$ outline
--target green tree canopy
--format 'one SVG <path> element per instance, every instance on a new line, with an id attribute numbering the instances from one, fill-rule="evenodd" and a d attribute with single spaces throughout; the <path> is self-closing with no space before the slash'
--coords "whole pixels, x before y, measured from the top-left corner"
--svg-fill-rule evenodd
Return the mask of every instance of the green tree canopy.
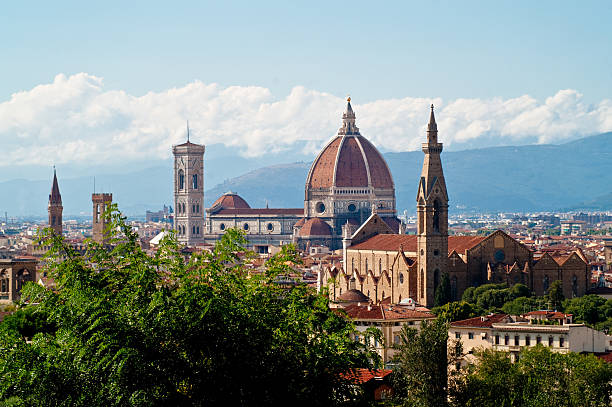
<path id="1" fill-rule="evenodd" d="M 602 407 L 610 405 L 612 372 L 612 365 L 591 355 L 553 353 L 547 347 L 539 346 L 523 349 L 516 363 L 512 363 L 508 353 L 489 350 L 479 353 L 477 361 L 462 375 L 452 382 L 450 393 L 454 406 L 481 406 L 485 407 L 512 406 Z"/>
<path id="2" fill-rule="evenodd" d="M 464 301 L 458 302 L 451 302 L 446 304 L 442 306 L 433 308 L 432 311 L 438 318 L 446 322 L 452 322 L 470 318 L 480 315 L 480 311 L 474 305 Z"/>
<path id="3" fill-rule="evenodd" d="M 558 310 L 562 310 L 563 302 L 565 298 L 563 294 L 563 282 L 560 280 L 555 280 L 551 285 L 548 292 L 548 298 L 552 308 Z"/>
<path id="4" fill-rule="evenodd" d="M 450 281 L 448 273 L 444 273 L 440 281 L 436 290 L 434 301 L 434 306 L 441 306 L 451 301 L 451 290 Z"/>
<path id="5" fill-rule="evenodd" d="M 173 239 L 165 239 L 154 257 L 140 250 L 137 236 L 116 211 L 109 216 L 109 231 L 118 231 L 111 239 L 112 251 L 90 242 L 84 257 L 78 254 L 58 236 L 47 235 L 51 247 L 48 271 L 57 284 L 57 292 L 31 283 L 23 289 L 23 313 L 43 322 L 34 325 L 35 332 L 24 332 L 18 323 L 0 324 L 0 400 L 23 406 L 113 406 L 286 405 L 292 403 L 326 406 L 339 404 L 354 398 L 355 392 L 342 373 L 352 368 L 369 366 L 375 357 L 365 346 L 351 339 L 353 324 L 340 314 L 329 310 L 327 296 L 315 293 L 303 284 L 287 290 L 274 283 L 278 274 L 287 272 L 287 265 L 300 261 L 290 245 L 268 261 L 266 273 L 247 274 L 243 258 L 245 239 L 239 231 L 229 230 L 211 252 L 191 256 L 187 262 Z"/>

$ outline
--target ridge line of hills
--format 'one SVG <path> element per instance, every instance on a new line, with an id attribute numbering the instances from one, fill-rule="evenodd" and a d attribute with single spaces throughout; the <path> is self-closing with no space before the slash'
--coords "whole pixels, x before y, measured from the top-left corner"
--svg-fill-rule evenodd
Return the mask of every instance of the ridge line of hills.
<path id="1" fill-rule="evenodd" d="M 557 145 L 535 145 L 491 147 L 441 153 L 452 212 L 512 212 L 562 210 L 612 210 L 612 131 Z M 222 194 L 230 190 L 239 194 L 253 207 L 303 207 L 304 185 L 311 162 L 300 162 L 264 166 L 226 180 L 205 191 L 205 205 L 209 205 Z M 172 203 L 172 166 L 167 160 L 163 165 L 127 173 L 95 176 L 100 185 L 111 185 L 114 200 L 127 215 L 143 217 L 145 210 L 155 210 Z M 48 196 L 51 186 L 51 181 L 14 179 L 0 183 L 0 213 L 8 212 L 9 216 L 45 216 Z M 398 212 L 406 211 L 410 215 L 414 212 L 416 191 L 424 154 L 419 151 L 383 153 L 394 178 Z M 65 178 L 59 180 L 65 215 L 89 215 L 91 210 L 91 177 Z M 205 186 L 208 171 L 223 172 L 220 161 L 213 167 L 205 163 Z"/>

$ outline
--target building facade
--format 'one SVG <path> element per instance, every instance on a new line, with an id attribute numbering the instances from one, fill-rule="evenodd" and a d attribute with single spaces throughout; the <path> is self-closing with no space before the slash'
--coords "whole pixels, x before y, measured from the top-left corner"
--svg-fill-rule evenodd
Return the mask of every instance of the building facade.
<path id="1" fill-rule="evenodd" d="M 173 146 L 174 164 L 174 227 L 177 239 L 181 243 L 187 245 L 195 245 L 203 242 L 204 228 L 204 158 L 205 146 L 189 142 L 189 132 L 188 135 L 188 142 Z"/>
<path id="2" fill-rule="evenodd" d="M 16 258 L 12 259 L 0 259 L 0 303 L 10 303 L 19 300 L 22 286 L 27 282 L 32 282 L 36 281 L 36 270 L 37 260 L 24 258 Z"/>
<path id="3" fill-rule="evenodd" d="M 106 230 L 107 226 L 107 222 L 104 214 L 107 209 L 112 203 L 112 193 L 93 193 L 92 196 L 93 211 L 92 228 L 92 239 L 96 242 L 102 244 L 107 242 Z"/>

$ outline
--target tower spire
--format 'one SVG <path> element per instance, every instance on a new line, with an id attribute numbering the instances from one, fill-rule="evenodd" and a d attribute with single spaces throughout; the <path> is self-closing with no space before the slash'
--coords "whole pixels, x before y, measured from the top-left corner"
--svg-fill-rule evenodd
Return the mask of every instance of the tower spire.
<path id="1" fill-rule="evenodd" d="M 356 117 L 351 105 L 351 100 L 350 95 L 347 99 L 347 103 L 346 108 L 342 116 L 343 123 L 341 127 L 338 132 L 339 135 L 360 135 L 359 130 L 355 123 Z"/>
<path id="2" fill-rule="evenodd" d="M 430 115 L 427 132 L 427 138 L 429 143 L 437 143 L 437 133 L 438 135 L 437 125 L 435 119 L 434 110 L 434 106 L 435 105 L 431 104 L 431 110 Z"/>
<path id="3" fill-rule="evenodd" d="M 63 210 L 61 194 L 60 193 L 57 178 L 55 164 L 53 167 L 54 173 L 51 192 L 49 195 L 48 209 L 49 221 L 49 225 L 54 231 L 58 235 L 62 236 L 62 216 Z"/>

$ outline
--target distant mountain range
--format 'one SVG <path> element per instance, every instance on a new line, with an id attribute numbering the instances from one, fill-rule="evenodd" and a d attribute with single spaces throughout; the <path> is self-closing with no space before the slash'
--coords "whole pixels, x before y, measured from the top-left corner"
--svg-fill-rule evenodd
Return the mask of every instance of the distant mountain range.
<path id="1" fill-rule="evenodd" d="M 612 132 L 584 138 L 561 145 L 537 145 L 485 148 L 460 151 L 444 152 L 442 158 L 452 212 L 483 211 L 487 212 L 530 211 L 573 209 L 612 210 Z M 246 161 L 226 153 L 220 160 L 207 151 L 205 159 L 205 185 L 220 182 L 204 192 L 207 207 L 220 195 L 230 190 L 239 193 L 253 207 L 303 207 L 304 185 L 310 162 L 279 164 L 276 156 L 270 165 L 236 176 L 237 171 L 248 166 Z M 155 210 L 172 203 L 172 165 L 167 159 L 162 165 L 136 171 L 96 176 L 97 188 L 112 192 L 115 200 L 125 214 L 144 216 L 145 209 Z M 10 216 L 44 216 L 52 177 L 44 181 L 17 179 L 0 182 L 0 215 L 7 211 Z M 384 154 L 395 180 L 398 211 L 414 212 L 416 191 L 424 154 L 419 151 Z M 59 172 L 59 181 L 66 215 L 89 215 L 91 206 L 90 195 L 93 189 L 93 177 L 66 178 Z"/>

